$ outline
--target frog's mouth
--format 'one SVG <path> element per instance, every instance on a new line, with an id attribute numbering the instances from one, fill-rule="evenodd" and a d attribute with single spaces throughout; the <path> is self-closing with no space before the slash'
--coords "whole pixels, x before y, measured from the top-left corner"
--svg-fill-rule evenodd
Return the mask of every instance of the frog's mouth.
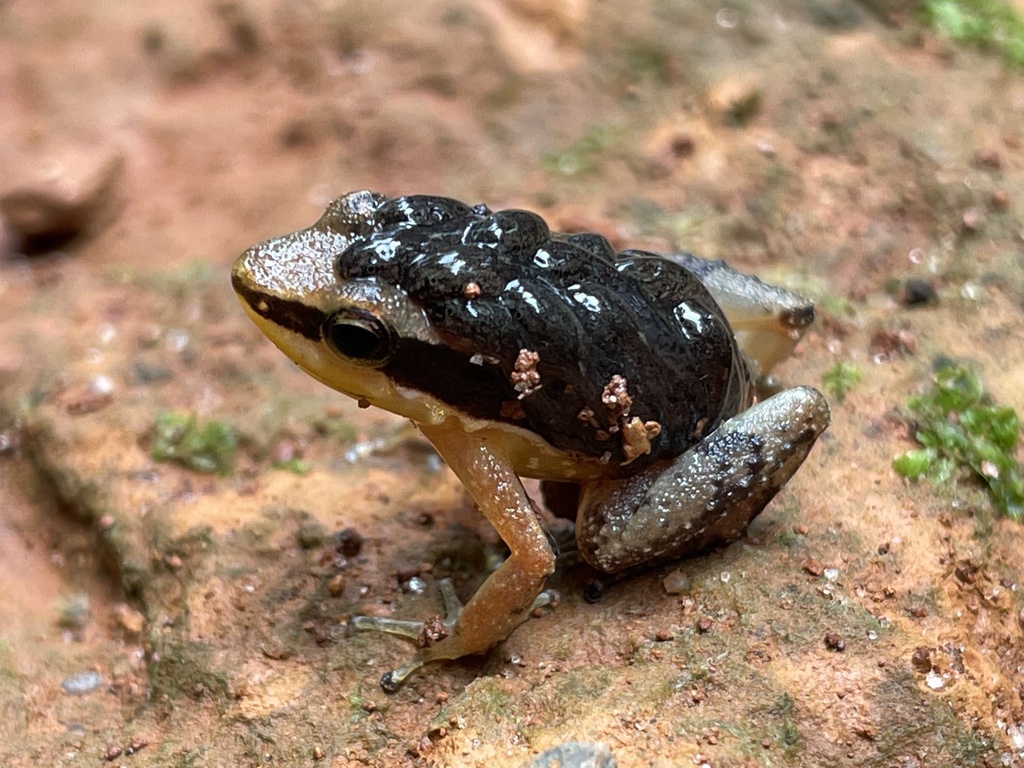
<path id="1" fill-rule="evenodd" d="M 286 299 L 257 289 L 240 272 L 236 271 L 232 274 L 232 284 L 243 306 L 257 325 L 266 333 L 267 325 L 280 326 L 292 332 L 311 340 L 318 341 L 321 336 L 321 329 L 326 316 L 322 310 L 295 300 Z"/>

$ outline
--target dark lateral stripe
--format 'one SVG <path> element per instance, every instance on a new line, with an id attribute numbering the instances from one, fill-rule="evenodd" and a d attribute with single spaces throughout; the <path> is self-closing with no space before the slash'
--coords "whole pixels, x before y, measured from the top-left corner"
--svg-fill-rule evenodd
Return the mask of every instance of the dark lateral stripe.
<path id="1" fill-rule="evenodd" d="M 507 377 L 497 365 L 478 365 L 470 362 L 466 354 L 446 346 L 431 344 L 415 339 L 400 340 L 394 354 L 381 369 L 387 376 L 399 384 L 427 394 L 475 418 L 493 421 L 513 421 L 501 415 L 502 404 L 508 400 L 515 400 L 516 395 Z"/>
<path id="2" fill-rule="evenodd" d="M 318 309 L 298 302 L 266 294 L 250 288 L 240 279 L 233 278 L 233 284 L 236 291 L 253 311 L 274 323 L 314 341 L 321 340 L 321 329 L 326 315 Z"/>

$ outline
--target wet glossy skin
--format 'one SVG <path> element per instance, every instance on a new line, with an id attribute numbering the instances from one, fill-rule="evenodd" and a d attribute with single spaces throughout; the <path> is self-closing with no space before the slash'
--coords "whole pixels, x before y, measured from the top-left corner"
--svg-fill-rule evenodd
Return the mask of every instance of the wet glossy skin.
<path id="1" fill-rule="evenodd" d="M 410 418 L 446 459 L 513 552 L 463 609 L 445 587 L 449 617 L 425 641 L 423 623 L 354 618 L 354 626 L 419 637 L 422 647 L 412 662 L 384 678 L 391 689 L 422 662 L 480 652 L 503 639 L 529 613 L 555 560 L 517 476 L 533 476 L 564 485 L 577 505 L 577 539 L 582 555 L 594 566 L 609 572 L 679 557 L 735 539 L 798 467 L 830 418 L 821 394 L 807 387 L 789 390 L 750 407 L 771 366 L 791 349 L 814 316 L 810 303 L 724 267 L 681 254 L 668 259 L 637 251 L 615 252 L 600 235 L 551 233 L 541 218 L 525 211 L 491 211 L 444 198 L 417 196 L 392 199 L 362 191 L 335 200 L 316 226 L 254 246 L 234 265 L 233 284 L 244 306 L 266 335 L 310 374 L 339 391 Z"/>

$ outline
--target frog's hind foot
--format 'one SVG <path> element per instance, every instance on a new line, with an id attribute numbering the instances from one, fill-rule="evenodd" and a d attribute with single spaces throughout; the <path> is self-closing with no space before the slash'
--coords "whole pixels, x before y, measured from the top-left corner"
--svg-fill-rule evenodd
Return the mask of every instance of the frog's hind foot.
<path id="1" fill-rule="evenodd" d="M 408 662 L 384 674 L 380 680 L 381 688 L 388 693 L 395 693 L 410 675 L 431 660 L 443 658 L 456 658 L 463 653 L 439 655 L 430 652 L 433 645 L 451 636 L 465 607 L 456 595 L 451 579 L 445 578 L 438 581 L 438 588 L 442 598 L 443 613 L 423 621 L 415 620 L 402 620 L 385 617 L 376 617 L 359 615 L 351 617 L 347 625 L 350 632 L 380 632 L 404 637 L 416 643 L 420 649 Z M 535 599 L 530 611 L 557 604 L 559 595 L 552 590 L 542 591 Z"/>

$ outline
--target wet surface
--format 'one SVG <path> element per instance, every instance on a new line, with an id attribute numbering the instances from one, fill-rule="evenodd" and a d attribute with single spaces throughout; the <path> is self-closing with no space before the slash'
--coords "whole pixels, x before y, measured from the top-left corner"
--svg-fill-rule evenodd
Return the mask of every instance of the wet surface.
<path id="1" fill-rule="evenodd" d="M 0 763 L 12 765 L 198 765 L 517 765 L 565 741 L 604 742 L 622 765 L 1014 765 L 1022 752 L 1021 526 L 997 516 L 977 484 L 907 484 L 891 470 L 892 458 L 912 446 L 904 402 L 929 384 L 932 361 L 943 355 L 971 365 L 997 401 L 1023 407 L 1019 338 L 1024 337 L 1024 80 L 995 58 L 957 48 L 918 27 L 901 3 L 737 3 L 728 7 L 578 2 L 552 12 L 525 2 L 343 4 L 258 2 L 147 7 L 66 1 L 55 6 L 13 1 L 0 8 L 0 202 L 9 225 L 0 267 L 0 585 Z M 740 542 L 722 551 L 610 585 L 592 606 L 582 596 L 593 575 L 569 564 L 551 581 L 563 599 L 484 658 L 430 667 L 389 698 L 376 680 L 408 655 L 404 643 L 343 633 L 351 614 L 429 617 L 438 611 L 437 579 L 450 576 L 465 599 L 503 550 L 450 474 L 415 440 L 352 463 L 344 458 L 356 439 L 388 437 L 398 421 L 333 394 L 292 367 L 247 321 L 229 287 L 230 263 L 250 244 L 313 222 L 330 198 L 360 188 L 450 195 L 474 203 L 538 210 L 556 230 L 597 230 L 616 246 L 687 250 L 729 262 L 815 297 L 820 320 L 779 374 L 785 383 L 818 385 L 837 361 L 857 366 L 863 376 L 833 408 L 833 425 L 801 470 Z M 239 437 L 231 473 L 211 476 L 150 458 L 154 422 L 166 410 L 228 425 Z"/>

